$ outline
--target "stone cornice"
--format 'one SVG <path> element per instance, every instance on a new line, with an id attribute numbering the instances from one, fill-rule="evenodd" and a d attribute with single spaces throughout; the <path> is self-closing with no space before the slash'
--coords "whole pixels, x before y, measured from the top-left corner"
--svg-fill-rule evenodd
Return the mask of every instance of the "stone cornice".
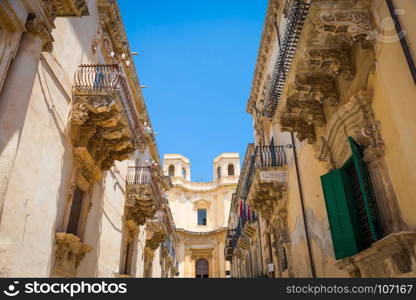
<path id="1" fill-rule="evenodd" d="M 130 63 L 129 67 L 124 67 L 123 71 L 125 72 L 137 110 L 139 117 L 143 124 L 146 123 L 149 128 L 152 128 L 151 122 L 147 110 L 134 62 L 131 52 L 125 28 L 121 16 L 119 7 L 117 1 L 107 0 L 98 0 L 98 8 L 103 29 L 110 35 L 114 50 L 118 55 L 125 54 Z M 155 161 L 160 165 L 160 158 L 156 144 L 156 143 L 153 133 L 150 137 L 148 145 L 153 159 Z"/>
<path id="2" fill-rule="evenodd" d="M 232 187 L 237 185 L 237 182 L 227 183 L 219 183 L 219 184 L 214 181 L 210 182 L 191 182 L 183 180 L 181 177 L 176 177 L 182 182 L 178 183 L 173 182 L 173 188 L 171 189 L 179 189 L 186 192 L 207 193 L 215 192 L 216 191 L 222 188 L 227 188 Z"/>
<path id="3" fill-rule="evenodd" d="M 263 79 L 266 74 L 266 69 L 272 53 L 272 45 L 275 40 L 273 36 L 275 29 L 274 27 L 275 17 L 279 10 L 279 0 L 269 0 L 268 6 L 261 39 L 259 47 L 255 70 L 249 99 L 247 103 L 246 109 L 248 113 L 253 114 L 252 107 L 253 102 L 257 101 L 257 97 L 259 96 L 262 83 Z"/>
<path id="4" fill-rule="evenodd" d="M 227 231 L 227 227 L 221 227 L 211 231 L 203 232 L 190 231 L 182 228 L 178 228 L 176 229 L 177 233 L 182 234 L 194 236 L 206 236 L 213 235 L 221 233 L 225 233 Z"/>

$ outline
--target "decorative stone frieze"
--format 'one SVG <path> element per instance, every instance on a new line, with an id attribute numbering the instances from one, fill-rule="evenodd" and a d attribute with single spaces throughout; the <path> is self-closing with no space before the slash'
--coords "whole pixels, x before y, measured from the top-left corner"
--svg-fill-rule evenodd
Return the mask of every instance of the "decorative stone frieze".
<path id="1" fill-rule="evenodd" d="M 66 233 L 56 233 L 55 236 L 55 255 L 54 276 L 61 277 L 74 277 L 76 274 L 76 270 L 80 263 L 88 252 L 89 252 L 93 249 L 88 245 L 81 242 L 79 238 L 72 234 Z"/>
<path id="2" fill-rule="evenodd" d="M 26 23 L 26 28 L 28 32 L 38 35 L 42 40 L 43 44 L 43 46 L 42 50 L 44 51 L 51 52 L 53 48 L 53 42 L 54 40 L 52 36 L 51 31 L 52 28 L 48 27 L 44 20 L 38 17 L 30 16 L 30 17 Z"/>
<path id="3" fill-rule="evenodd" d="M 87 1 L 85 0 L 53 0 L 49 2 L 52 2 L 55 12 L 58 17 L 78 17 L 87 16 L 89 15 Z"/>
<path id="4" fill-rule="evenodd" d="M 120 28 L 121 19 L 117 5 L 116 1 L 106 0 L 98 0 L 97 3 L 98 10 L 100 15 L 100 19 L 105 32 L 107 32 L 111 41 L 113 49 L 118 53 L 125 53 L 126 55 L 130 53 L 127 40 L 127 37 L 124 31 L 124 28 Z M 114 26 L 115 24 L 119 24 L 118 26 Z"/>
<path id="5" fill-rule="evenodd" d="M 319 17 L 320 23 L 317 29 L 320 31 L 330 33 L 336 35 L 343 35 L 347 41 L 348 39 L 352 43 L 362 41 L 370 40 L 372 37 L 372 28 L 368 11 L 364 10 L 336 10 L 334 11 L 325 11 L 320 13 Z"/>
<path id="6" fill-rule="evenodd" d="M 352 277 L 374 277 L 378 278 L 383 277 L 416 277 L 416 232 L 400 232 L 398 233 L 393 233 L 376 242 L 369 248 L 351 257 L 343 259 L 337 261 L 337 265 L 340 269 L 348 271 Z"/>
<path id="7" fill-rule="evenodd" d="M 332 76 L 318 72 L 301 72 L 296 75 L 293 89 L 298 92 L 311 97 L 320 103 L 327 104 L 331 106 L 336 106 L 339 100 L 338 91 L 336 80 Z"/>
<path id="8" fill-rule="evenodd" d="M 249 204 L 252 209 L 260 212 L 263 216 L 267 216 L 274 211 L 274 208 L 277 204 L 285 195 L 287 189 L 286 168 L 285 166 L 281 167 L 269 167 L 257 168 L 254 175 L 253 182 L 250 188 L 247 199 Z"/>
<path id="9" fill-rule="evenodd" d="M 328 48 L 324 49 L 316 48 L 308 51 L 309 58 L 307 64 L 312 68 L 316 68 L 327 72 L 334 75 L 339 75 L 343 76 L 347 80 L 352 80 L 355 75 L 355 67 L 353 63 L 352 54 L 352 48 Z"/>

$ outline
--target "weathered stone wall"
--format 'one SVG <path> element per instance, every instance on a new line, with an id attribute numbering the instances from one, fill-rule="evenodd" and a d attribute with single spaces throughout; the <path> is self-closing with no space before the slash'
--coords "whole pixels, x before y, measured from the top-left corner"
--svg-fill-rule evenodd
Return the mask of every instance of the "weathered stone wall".
<path id="1" fill-rule="evenodd" d="M 52 276 L 55 257 L 55 232 L 65 232 L 65 218 L 68 218 L 68 202 L 75 169 L 68 120 L 71 105 L 75 71 L 80 64 L 106 63 L 100 46 L 96 47 L 99 37 L 99 14 L 96 0 L 88 1 L 89 16 L 79 18 L 57 18 L 52 33 L 54 39 L 52 52 L 41 52 L 42 42 L 25 32 L 15 57 L 8 68 L 2 60 L 0 67 L 0 89 L 4 77 L 4 84 L 0 94 L 0 128 L 1 132 L 0 151 L 0 169 L 1 181 L 0 186 L 1 212 L 0 237 L 0 276 L 9 277 L 47 277 Z M 81 240 L 92 248 L 81 261 L 76 276 L 85 277 L 119 277 L 123 237 L 123 227 L 125 200 L 125 183 L 127 168 L 136 164 L 136 157 L 139 162 L 150 161 L 150 151 L 145 149 L 144 154 L 137 152 L 128 160 L 118 162 L 108 171 L 104 172 L 102 180 L 93 184 L 86 197 L 90 202 Z M 132 276 L 143 276 L 143 256 L 145 241 L 145 226 L 140 226 L 134 249 Z M 0 27 L 0 58 L 12 51 L 2 46 L 8 37 Z M 160 276 L 160 263 L 155 257 L 154 272 L 155 276 Z M 17 5 L 14 9 L 25 9 Z M 24 16 L 24 10 L 17 15 Z"/>

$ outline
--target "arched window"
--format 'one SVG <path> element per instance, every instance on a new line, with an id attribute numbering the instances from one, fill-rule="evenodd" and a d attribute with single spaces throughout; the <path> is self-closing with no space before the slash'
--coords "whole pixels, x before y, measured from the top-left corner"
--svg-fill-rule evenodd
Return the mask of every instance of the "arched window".
<path id="1" fill-rule="evenodd" d="M 221 178 L 221 167 L 217 167 L 217 177 L 218 179 Z"/>
<path id="2" fill-rule="evenodd" d="M 182 174 L 183 178 L 187 179 L 186 178 L 186 169 L 184 168 L 182 168 Z"/>
<path id="3" fill-rule="evenodd" d="M 195 266 L 195 270 L 196 278 L 208 278 L 209 270 L 209 265 L 207 260 L 205 259 L 198 259 L 196 262 Z"/>
<path id="4" fill-rule="evenodd" d="M 235 175 L 234 166 L 233 164 L 229 164 L 228 167 L 228 176 L 233 176 Z"/>
<path id="5" fill-rule="evenodd" d="M 174 165 L 170 165 L 168 171 L 168 175 L 171 176 L 175 176 L 175 169 Z"/>

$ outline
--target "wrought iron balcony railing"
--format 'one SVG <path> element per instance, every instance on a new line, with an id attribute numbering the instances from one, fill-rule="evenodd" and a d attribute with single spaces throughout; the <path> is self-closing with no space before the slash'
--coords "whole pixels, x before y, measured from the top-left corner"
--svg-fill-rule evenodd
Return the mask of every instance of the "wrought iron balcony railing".
<path id="1" fill-rule="evenodd" d="M 77 93 L 96 94 L 117 93 L 123 108 L 123 113 L 128 123 L 129 127 L 132 132 L 132 138 L 136 147 L 138 147 L 140 143 L 140 138 L 144 138 L 144 132 L 143 127 L 138 118 L 134 104 L 130 94 L 126 79 L 120 67 L 116 64 L 111 65 L 101 64 L 85 64 L 79 66 L 74 76 L 74 87 Z"/>
<path id="2" fill-rule="evenodd" d="M 243 188 L 246 196 L 251 186 L 255 172 L 256 168 L 275 167 L 281 167 L 286 165 L 287 163 L 286 155 L 284 146 L 255 146 L 249 160 L 248 171 L 246 177 L 247 182 Z"/>
<path id="3" fill-rule="evenodd" d="M 152 167 L 150 166 L 129 166 L 128 169 L 127 173 L 126 180 L 127 185 L 139 185 L 152 184 Z"/>
<path id="4" fill-rule="evenodd" d="M 268 117 L 273 117 L 275 113 L 281 94 L 283 90 L 287 75 L 290 69 L 293 58 L 297 47 L 297 43 L 305 20 L 308 13 L 310 4 L 306 1 L 302 0 L 292 0 L 287 15 L 287 23 L 285 32 L 282 41 L 280 41 L 280 47 L 279 52 L 272 75 L 272 79 L 267 93 L 263 110 L 263 114 Z"/>

